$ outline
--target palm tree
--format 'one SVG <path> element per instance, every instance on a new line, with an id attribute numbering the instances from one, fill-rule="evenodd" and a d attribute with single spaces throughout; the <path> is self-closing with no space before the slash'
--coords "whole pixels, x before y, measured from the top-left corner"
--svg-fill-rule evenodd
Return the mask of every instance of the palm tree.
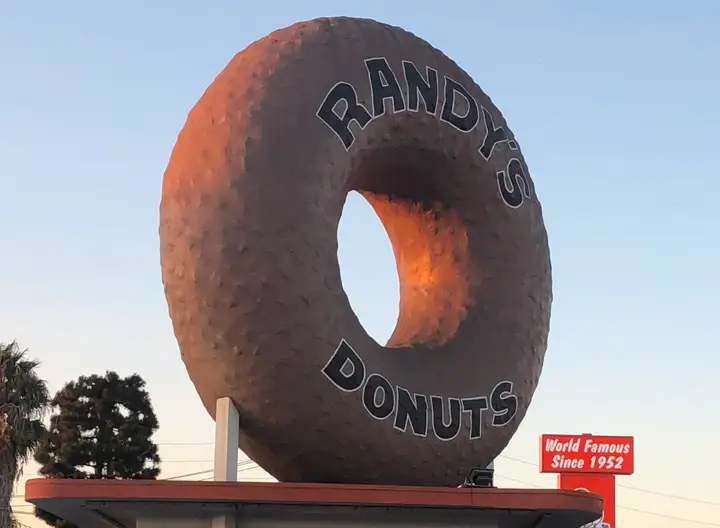
<path id="1" fill-rule="evenodd" d="M 0 344 L 0 528 L 12 528 L 16 523 L 11 512 L 10 501 L 14 486 L 20 476 L 24 465 L 46 433 L 43 418 L 49 407 L 49 393 L 46 383 L 38 376 L 37 369 L 39 362 L 28 358 L 26 352 L 18 347 L 17 343 L 13 342 L 9 344 Z"/>

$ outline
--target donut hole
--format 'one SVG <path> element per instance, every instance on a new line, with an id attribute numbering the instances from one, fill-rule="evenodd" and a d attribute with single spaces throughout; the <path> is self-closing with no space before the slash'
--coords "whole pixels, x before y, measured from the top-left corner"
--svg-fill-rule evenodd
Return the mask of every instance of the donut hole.
<path id="1" fill-rule="evenodd" d="M 396 325 L 399 307 L 398 276 L 392 247 L 386 231 L 374 210 L 361 194 L 351 191 L 347 196 L 338 227 L 338 259 L 342 284 L 352 309 L 366 332 L 378 343 L 384 343 L 389 339 Z"/>
<path id="2" fill-rule="evenodd" d="M 369 203 L 379 218 L 387 233 L 395 258 L 399 283 L 399 311 L 396 325 L 385 347 L 392 348 L 414 346 L 438 347 L 446 343 L 455 336 L 466 313 L 470 297 L 470 283 L 467 272 L 469 255 L 467 232 L 458 209 L 469 192 L 458 183 L 466 180 L 455 176 L 464 170 L 454 158 L 443 152 L 409 146 L 393 146 L 385 148 L 375 148 L 359 153 L 349 181 L 352 189 L 360 193 Z"/>

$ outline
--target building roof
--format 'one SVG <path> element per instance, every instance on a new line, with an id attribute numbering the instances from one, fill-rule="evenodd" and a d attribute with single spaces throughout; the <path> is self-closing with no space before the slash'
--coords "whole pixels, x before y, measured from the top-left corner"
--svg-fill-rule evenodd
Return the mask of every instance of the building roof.
<path id="1" fill-rule="evenodd" d="M 242 511 L 243 516 L 292 520 L 309 515 L 317 520 L 352 516 L 354 521 L 365 521 L 371 526 L 390 515 L 395 520 L 427 520 L 435 516 L 448 526 L 465 523 L 497 520 L 501 528 L 540 526 L 544 528 L 560 528 L 581 526 L 600 517 L 602 513 L 602 497 L 588 493 L 564 490 L 460 488 L 237 482 L 142 480 L 127 481 L 109 480 L 33 479 L 26 483 L 25 500 L 84 528 L 107 528 L 108 524 L 117 528 L 134 527 L 138 518 L 208 519 L 221 514 L 235 514 Z"/>

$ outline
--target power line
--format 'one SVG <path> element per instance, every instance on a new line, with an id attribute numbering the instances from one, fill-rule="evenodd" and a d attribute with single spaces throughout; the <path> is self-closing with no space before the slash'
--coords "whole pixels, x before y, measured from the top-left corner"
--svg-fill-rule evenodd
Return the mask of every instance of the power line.
<path id="1" fill-rule="evenodd" d="M 699 504 L 714 506 L 720 506 L 720 502 L 716 502 L 699 499 L 663 492 L 617 483 L 617 487 L 645 493 L 684 501 Z M 528 461 L 504 455 L 499 455 L 499 458 L 502 458 L 534 467 L 538 468 L 538 464 Z"/>
<path id="2" fill-rule="evenodd" d="M 716 502 L 688 497 L 670 493 L 653 490 L 622 484 L 617 484 L 618 487 L 631 490 L 654 495 L 693 503 L 714 506 L 720 506 L 720 502 Z M 160 443 L 157 445 L 178 446 L 189 446 L 193 445 L 197 446 L 202 445 L 213 445 L 215 442 L 180 442 L 176 443 Z M 538 468 L 538 464 L 533 462 L 512 457 L 505 455 L 499 455 L 499 458 L 503 458 Z"/>
<path id="3" fill-rule="evenodd" d="M 615 507 L 622 509 L 642 514 L 705 526 L 720 528 L 720 524 L 675 516 L 632 507 L 619 504 Z M 259 466 L 249 459 L 238 462 L 238 473 L 258 468 Z M 202 475 L 212 472 L 213 468 L 208 470 L 179 475 L 162 480 L 177 480 L 190 477 Z M 540 485 L 522 480 L 504 476 L 505 475 L 496 474 L 500 478 L 535 488 L 543 488 Z M 32 513 L 19 511 L 18 514 L 34 515 Z M 201 478 L 202 481 L 210 480 L 214 477 Z M 528 462 L 519 459 L 514 460 L 526 463 Z M 13 496 L 13 498 L 23 498 L 23 496 Z M 510 457 L 504 457 L 512 460 Z M 694 500 L 688 499 L 692 502 Z M 262 479 L 257 480 L 262 481 Z"/>
<path id="4" fill-rule="evenodd" d="M 506 480 L 513 482 L 530 486 L 536 488 L 542 488 L 542 486 L 537 485 L 520 480 L 502 475 L 496 474 L 499 477 Z"/>
<path id="5" fill-rule="evenodd" d="M 211 459 L 183 460 L 167 460 L 161 459 L 161 464 L 181 464 L 202 463 L 206 464 L 215 462 Z M 23 476 L 30 477 L 34 476 L 37 477 L 41 477 L 45 476 L 38 473 L 25 473 L 24 471 Z"/>
<path id="6" fill-rule="evenodd" d="M 214 445 L 214 442 L 161 442 L 155 444 L 158 446 L 207 446 Z M 214 460 L 204 459 L 202 460 L 161 460 L 161 464 L 178 463 L 212 463 Z M 35 476 L 37 477 L 44 476 L 37 473 L 23 473 L 23 476 Z"/>
<path id="7" fill-rule="evenodd" d="M 699 504 L 714 506 L 720 506 L 720 502 L 716 502 L 699 499 L 643 488 L 622 484 L 617 484 L 618 487 L 631 490 L 654 495 Z M 202 446 L 213 445 L 215 442 L 178 442 L 174 443 L 158 443 L 159 446 Z M 504 455 L 500 455 L 499 457 L 535 467 L 539 467 L 537 463 L 532 462 Z M 183 461 L 163 461 L 163 463 L 180 463 Z M 198 463 L 205 462 L 213 462 L 212 461 L 197 461 Z"/>
<path id="8" fill-rule="evenodd" d="M 720 524 L 715 523 L 707 521 L 703 521 L 674 516 L 646 510 L 639 509 L 627 506 L 616 506 L 619 508 L 644 514 L 674 520 L 685 522 L 688 522 L 700 525 L 715 527 L 720 527 Z"/>
<path id="9" fill-rule="evenodd" d="M 687 497 L 674 494 L 626 485 L 618 484 L 619 487 L 636 491 L 693 503 L 720 507 L 720 503 Z M 701 521 L 679 517 L 617 504 L 617 508 L 648 515 L 707 526 L 720 527 L 720 524 L 705 521 Z M 213 471 L 213 469 L 198 471 L 174 476 L 161 480 L 176 480 L 204 475 Z M 250 459 L 238 462 L 238 472 L 243 472 L 260 467 Z M 498 455 L 502 458 L 534 467 L 538 467 L 537 463 L 505 455 Z M 498 474 L 499 478 L 537 488 L 541 488 L 542 486 Z M 177 446 L 200 445 L 211 445 L 213 442 L 180 442 L 176 443 L 166 443 L 157 445 L 173 445 Z M 172 461 L 164 461 L 164 463 L 208 463 L 212 460 L 174 460 Z M 10 498 L 22 499 L 25 495 L 14 495 Z M 198 480 L 210 480 L 214 477 L 206 477 Z"/>
<path id="10" fill-rule="evenodd" d="M 209 469 L 201 471 L 186 474 L 178 475 L 161 480 L 176 480 L 206 474 L 214 471 L 214 469 Z M 238 462 L 237 467 L 245 469 L 239 469 L 239 473 L 247 470 L 254 469 L 258 467 L 256 463 L 249 459 L 248 459 Z M 251 467 L 244 467 L 249 466 Z"/>
<path id="11" fill-rule="evenodd" d="M 674 516 L 628 506 L 621 505 L 617 505 L 617 509 L 622 509 L 642 514 L 678 521 L 691 523 L 703 526 L 716 527 L 720 527 L 720 524 L 692 519 Z M 246 460 L 238 463 L 238 473 L 258 468 L 257 464 L 250 460 Z M 535 488 L 542 488 L 542 486 L 522 480 L 504 476 L 505 475 L 496 475 L 503 479 Z M 180 475 L 166 479 L 164 480 L 175 480 L 205 474 L 214 471 L 211 469 L 208 470 Z M 198 480 L 207 481 L 212 480 L 214 477 L 208 477 Z M 20 514 L 31 514 L 28 512 L 17 512 Z M 260 481 L 269 481 L 264 478 L 256 480 Z"/>
<path id="12" fill-rule="evenodd" d="M 720 506 L 720 502 L 714 502 L 701 499 L 697 499 L 651 490 L 631 486 L 627 485 L 618 484 L 618 486 L 623 488 L 645 493 L 663 497 L 670 498 L 700 504 L 712 506 Z"/>
<path id="13" fill-rule="evenodd" d="M 203 446 L 214 445 L 214 442 L 170 442 L 168 443 L 156 443 L 156 445 L 161 446 Z"/>
<path id="14" fill-rule="evenodd" d="M 711 501 L 683 496 L 670 493 L 647 489 L 618 483 L 618 487 L 649 494 L 683 501 L 712 506 L 720 506 L 720 502 Z M 200 463 L 211 463 L 214 461 L 210 459 L 184 460 L 181 459 L 177 460 L 162 460 L 161 464 Z M 189 446 L 190 445 L 212 445 L 214 442 L 179 442 L 177 443 L 162 443 L 157 445 Z M 505 455 L 498 455 L 502 458 L 534 467 L 538 467 L 537 463 Z M 24 476 L 43 476 L 37 473 L 24 473 Z M 205 473 L 199 472 L 188 476 Z"/>
<path id="15" fill-rule="evenodd" d="M 243 478 L 241 482 L 277 482 L 273 477 L 247 477 Z M 212 476 L 199 479 L 199 481 L 211 481 L 215 477 Z"/>
<path id="16" fill-rule="evenodd" d="M 697 520 L 669 515 L 622 505 L 617 504 L 617 508 L 657 517 L 665 518 L 673 520 L 687 522 L 705 526 L 720 527 L 720 524 L 704 521 Z M 534 488 L 542 488 L 542 486 L 532 483 L 500 475 L 496 475 L 499 477 L 511 481 L 530 486 Z"/>
<path id="17" fill-rule="evenodd" d="M 204 470 L 165 478 L 158 480 L 177 480 L 190 477 L 202 475 L 209 473 L 214 471 L 214 469 L 208 469 Z M 254 469 L 259 467 L 255 462 L 249 459 L 246 459 L 238 462 L 238 473 Z M 24 499 L 24 494 L 17 494 L 15 495 L 11 495 L 10 499 Z"/>
<path id="18" fill-rule="evenodd" d="M 212 471 L 214 471 L 212 469 L 210 470 L 206 470 L 190 473 L 175 476 L 166 478 L 160 480 L 178 480 L 186 478 L 191 477 L 202 475 L 203 475 Z"/>

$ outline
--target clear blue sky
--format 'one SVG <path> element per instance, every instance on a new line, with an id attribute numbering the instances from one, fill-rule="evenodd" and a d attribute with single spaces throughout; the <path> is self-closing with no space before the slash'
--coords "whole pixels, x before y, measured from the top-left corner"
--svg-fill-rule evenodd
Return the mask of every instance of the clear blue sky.
<path id="1" fill-rule="evenodd" d="M 5 255 L 0 261 L 0 340 L 17 339 L 44 362 L 42 372 L 54 390 L 76 376 L 113 369 L 124 375 L 136 371 L 146 378 L 161 420 L 160 443 L 213 441 L 213 427 L 186 376 L 172 332 L 160 282 L 157 227 L 160 181 L 176 136 L 190 108 L 235 52 L 274 29 L 303 19 L 338 14 L 371 17 L 407 28 L 439 47 L 466 69 L 499 106 L 520 141 L 543 204 L 553 258 L 555 297 L 550 344 L 543 377 L 529 414 L 505 455 L 528 462 L 537 460 L 537 436 L 543 432 L 589 432 L 637 436 L 636 476 L 620 478 L 619 484 L 720 502 L 720 398 L 717 387 L 720 370 L 720 176 L 720 97 L 720 2 L 710 0 L 490 2 L 461 0 L 441 3 L 367 1 L 349 6 L 330 1 L 276 2 L 198 1 L 46 2 L 0 1 L 0 239 Z M 367 331 L 381 341 L 390 335 L 397 315 L 397 279 L 390 247 L 377 219 L 364 201 L 355 195 L 348 202 L 339 233 L 344 284 Z M 618 503 L 633 508 L 720 524 L 720 508 L 645 493 L 620 487 Z M 211 446 L 162 446 L 166 476 L 207 469 L 211 457 Z M 539 474 L 533 465 L 502 458 L 497 467 L 502 486 L 554 485 L 554 477 Z M 697 524 L 618 509 L 619 528 L 689 528 Z"/>

